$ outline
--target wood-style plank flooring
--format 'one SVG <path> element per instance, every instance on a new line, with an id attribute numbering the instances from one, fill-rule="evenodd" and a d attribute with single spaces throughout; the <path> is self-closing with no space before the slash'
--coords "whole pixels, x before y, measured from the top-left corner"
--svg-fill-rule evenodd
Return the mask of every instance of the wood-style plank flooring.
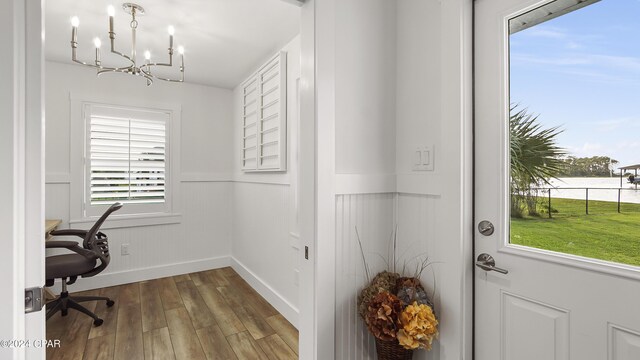
<path id="1" fill-rule="evenodd" d="M 177 360 L 260 359 L 282 360 L 298 358 L 298 331 L 232 269 L 230 267 L 88 291 L 71 295 L 97 295 L 108 296 L 116 302 L 113 307 L 107 308 L 105 302 L 87 302 L 82 304 L 103 319 L 105 323 L 99 327 L 93 327 L 91 318 L 71 309 L 66 317 L 56 314 L 47 323 L 47 339 L 60 339 L 61 348 L 47 348 L 47 359 L 52 360 L 137 360 L 173 359 Z"/>

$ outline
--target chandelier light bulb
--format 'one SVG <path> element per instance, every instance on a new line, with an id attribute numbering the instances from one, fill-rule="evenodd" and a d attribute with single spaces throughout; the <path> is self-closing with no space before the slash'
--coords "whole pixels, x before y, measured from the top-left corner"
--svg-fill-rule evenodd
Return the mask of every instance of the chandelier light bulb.
<path id="1" fill-rule="evenodd" d="M 71 19 L 71 21 L 72 27 L 73 27 L 77 28 L 79 25 L 79 18 L 77 16 L 73 16 Z"/>
<path id="2" fill-rule="evenodd" d="M 178 46 L 178 53 L 182 55 L 184 54 L 184 47 L 182 46 Z"/>
<path id="3" fill-rule="evenodd" d="M 146 50 L 148 51 L 145 51 L 144 56 L 147 61 L 150 60 L 151 56 L 151 55 L 150 51 Z"/>
<path id="4" fill-rule="evenodd" d="M 168 28 L 168 32 L 170 36 L 173 36 L 175 34 L 175 30 L 174 26 L 169 26 Z"/>
<path id="5" fill-rule="evenodd" d="M 101 46 L 101 41 L 100 39 L 96 37 L 94 40 L 94 44 L 97 49 L 99 49 Z"/>
<path id="6" fill-rule="evenodd" d="M 109 17 L 113 17 L 115 14 L 115 9 L 113 5 L 109 5 L 107 9 L 108 15 Z"/>

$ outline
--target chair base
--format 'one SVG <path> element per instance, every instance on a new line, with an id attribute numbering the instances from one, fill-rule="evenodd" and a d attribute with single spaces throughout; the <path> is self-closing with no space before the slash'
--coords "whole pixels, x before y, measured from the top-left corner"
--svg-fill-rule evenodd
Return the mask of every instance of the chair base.
<path id="1" fill-rule="evenodd" d="M 67 291 L 63 291 L 58 298 L 46 304 L 47 314 L 46 316 L 47 320 L 59 311 L 60 311 L 62 316 L 68 315 L 68 309 L 74 309 L 93 318 L 93 323 L 96 327 L 102 325 L 103 321 L 95 314 L 80 304 L 80 302 L 93 301 L 106 301 L 106 306 L 111 307 L 116 303 L 108 297 L 92 296 L 84 296 L 70 297 Z"/>

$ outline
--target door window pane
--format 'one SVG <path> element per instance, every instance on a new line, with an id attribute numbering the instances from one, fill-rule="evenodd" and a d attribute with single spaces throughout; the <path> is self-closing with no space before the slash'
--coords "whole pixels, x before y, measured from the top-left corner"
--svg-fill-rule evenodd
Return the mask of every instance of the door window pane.
<path id="1" fill-rule="evenodd" d="M 559 0 L 512 19 L 509 24 L 510 83 L 511 211 L 510 243 L 632 265 L 640 266 L 640 42 L 640 1 L 601 0 L 593 1 Z"/>

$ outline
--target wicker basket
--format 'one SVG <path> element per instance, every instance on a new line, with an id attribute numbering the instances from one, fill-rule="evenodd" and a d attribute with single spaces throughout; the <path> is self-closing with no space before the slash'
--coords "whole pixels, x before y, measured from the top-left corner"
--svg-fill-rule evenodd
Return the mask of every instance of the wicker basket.
<path id="1" fill-rule="evenodd" d="M 406 349 L 399 344 L 397 340 L 385 341 L 375 338 L 376 345 L 376 349 L 378 357 L 378 360 L 411 360 L 413 356 L 413 350 Z"/>

